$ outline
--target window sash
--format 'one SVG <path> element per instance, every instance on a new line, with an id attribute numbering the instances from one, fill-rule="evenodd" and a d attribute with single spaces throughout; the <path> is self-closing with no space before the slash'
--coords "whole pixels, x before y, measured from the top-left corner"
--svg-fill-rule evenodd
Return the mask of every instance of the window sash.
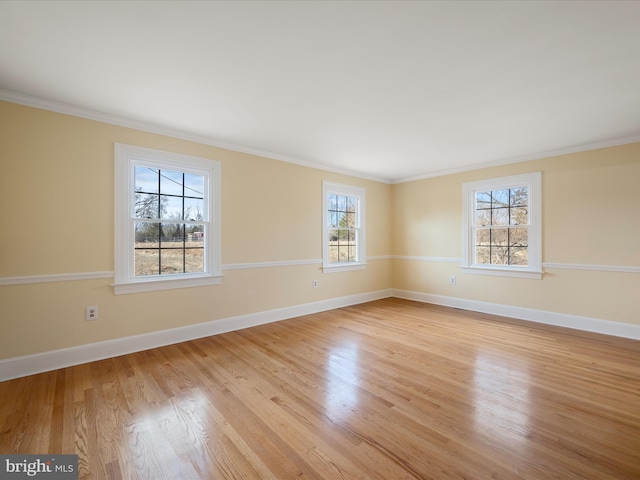
<path id="1" fill-rule="evenodd" d="M 529 225 L 493 225 L 489 226 L 474 227 L 474 256 L 473 265 L 483 265 L 528 266 L 529 234 Z M 518 243 L 512 236 L 511 231 L 526 231 L 526 244 Z M 479 251 L 483 251 L 490 262 L 484 262 L 479 260 Z M 502 233 L 502 231 L 506 231 L 506 236 L 500 235 L 503 239 L 494 239 L 494 234 Z M 487 231 L 489 237 L 488 241 L 486 240 L 487 235 L 482 235 L 485 239 L 479 239 L 480 234 Z M 498 260 L 500 258 L 504 258 L 505 253 L 507 257 L 507 262 L 505 263 Z M 517 260 L 524 257 L 527 259 L 526 263 Z M 526 255 L 516 255 L 523 252 Z"/>
<path id="2" fill-rule="evenodd" d="M 329 227 L 329 263 L 334 264 L 345 264 L 356 263 L 360 261 L 359 243 L 360 239 L 360 228 L 353 227 L 349 228 L 345 227 Z M 346 239 L 341 236 L 346 232 Z"/>
<path id="3" fill-rule="evenodd" d="M 132 219 L 135 238 L 133 244 L 133 273 L 136 278 L 158 276 L 206 273 L 206 269 L 208 225 L 202 222 L 195 221 L 186 223 L 171 221 L 144 219 L 140 222 L 136 219 Z M 144 238 L 139 238 L 139 224 L 146 225 L 151 231 L 151 236 Z M 193 231 L 193 227 L 200 227 L 198 231 Z M 201 234 L 194 237 L 195 232 Z M 170 233 L 178 234 L 172 237 Z M 192 227 L 189 233 L 188 226 Z"/>

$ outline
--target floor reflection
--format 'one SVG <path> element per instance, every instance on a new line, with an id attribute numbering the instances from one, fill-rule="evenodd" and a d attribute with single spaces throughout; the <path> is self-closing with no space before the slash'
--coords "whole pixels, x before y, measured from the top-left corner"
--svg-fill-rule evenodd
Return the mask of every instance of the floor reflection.
<path id="1" fill-rule="evenodd" d="M 358 405 L 358 390 L 360 379 L 359 352 L 357 343 L 350 342 L 349 343 L 333 347 L 329 354 L 327 365 L 327 370 L 328 376 L 326 388 L 326 411 L 328 416 L 334 421 L 338 421 L 345 420 Z"/>
<path id="2" fill-rule="evenodd" d="M 134 451 L 144 449 L 150 446 L 154 449 L 161 448 L 167 445 L 172 445 L 176 439 L 192 436 L 194 432 L 206 432 L 210 435 L 217 431 L 212 422 L 212 406 L 210 401 L 200 389 L 191 389 L 168 399 L 160 403 L 152 402 L 147 403 L 131 418 L 128 428 L 128 437 L 130 449 Z"/>
<path id="3" fill-rule="evenodd" d="M 476 357 L 474 379 L 475 386 L 474 393 L 474 420 L 476 429 L 481 435 L 489 436 L 492 442 L 506 443 L 511 447 L 520 447 L 524 448 L 529 432 L 530 411 L 532 407 L 530 398 L 529 383 L 529 373 L 526 365 L 515 363 L 509 359 L 485 352 L 481 352 Z"/>

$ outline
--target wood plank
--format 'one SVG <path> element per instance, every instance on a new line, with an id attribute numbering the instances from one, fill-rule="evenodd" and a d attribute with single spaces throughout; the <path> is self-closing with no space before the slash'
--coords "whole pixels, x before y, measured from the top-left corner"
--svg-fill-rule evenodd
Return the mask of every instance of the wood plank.
<path id="1" fill-rule="evenodd" d="M 4 453 L 78 453 L 81 479 L 206 479 L 210 478 L 389 479 L 640 479 L 640 342 L 397 299 L 385 299 L 160 348 L 0 383 L 0 451 Z"/>

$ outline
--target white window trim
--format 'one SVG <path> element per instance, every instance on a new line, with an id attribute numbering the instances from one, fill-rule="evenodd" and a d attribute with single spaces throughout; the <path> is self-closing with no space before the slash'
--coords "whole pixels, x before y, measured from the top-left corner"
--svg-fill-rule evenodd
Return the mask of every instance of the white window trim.
<path id="1" fill-rule="evenodd" d="M 366 191 L 364 188 L 324 181 L 323 182 L 322 220 L 323 224 L 322 231 L 323 239 L 322 243 L 323 249 L 323 273 L 334 273 L 366 269 L 366 231 L 365 227 L 366 209 Z M 359 261 L 353 262 L 329 263 L 329 239 L 328 212 L 328 194 L 334 194 L 345 195 L 358 197 L 358 205 L 357 210 L 359 230 L 358 247 L 357 257 Z"/>
<path id="2" fill-rule="evenodd" d="M 504 276 L 537 279 L 541 279 L 543 274 L 542 265 L 542 236 L 541 213 L 541 172 L 533 172 L 525 174 L 489 179 L 472 182 L 463 183 L 463 254 L 462 269 L 465 273 Z M 529 241 L 528 252 L 529 266 L 486 265 L 474 263 L 474 242 L 473 227 L 476 192 L 483 191 L 498 190 L 517 186 L 527 186 L 529 194 Z"/>
<path id="3" fill-rule="evenodd" d="M 114 230 L 115 234 L 114 245 L 114 266 L 115 280 L 113 285 L 115 294 L 123 294 L 220 284 L 222 279 L 221 270 L 221 177 L 221 163 L 217 161 L 123 144 L 115 143 L 115 149 Z M 135 277 L 134 272 L 134 253 L 133 249 L 135 234 L 131 220 L 134 204 L 133 184 L 134 180 L 134 168 L 136 164 L 141 164 L 205 175 L 210 180 L 206 186 L 208 202 L 205 207 L 208 211 L 209 222 L 208 233 L 205 237 L 205 247 L 204 272 L 163 276 Z"/>

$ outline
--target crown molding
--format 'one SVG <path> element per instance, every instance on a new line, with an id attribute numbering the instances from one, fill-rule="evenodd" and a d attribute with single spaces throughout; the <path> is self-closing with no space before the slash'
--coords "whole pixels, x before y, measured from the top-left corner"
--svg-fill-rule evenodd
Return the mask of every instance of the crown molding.
<path id="1" fill-rule="evenodd" d="M 551 150 L 514 157 L 509 157 L 456 168 L 438 171 L 428 174 L 391 180 L 390 184 L 398 184 L 455 174 L 471 171 L 517 163 L 542 159 L 557 156 L 588 151 L 640 142 L 640 135 L 605 141 L 579 145 Z"/>
<path id="2" fill-rule="evenodd" d="M 0 88 L 0 100 L 8 102 L 91 120 L 109 124 L 138 130 L 210 146 L 284 162 L 306 167 L 386 184 L 392 183 L 391 179 L 368 175 L 349 170 L 331 167 L 310 161 L 295 158 L 266 150 L 257 149 L 245 146 L 227 143 L 215 138 L 204 135 L 200 135 L 176 129 L 112 114 L 53 100 Z"/>
<path id="3" fill-rule="evenodd" d="M 110 124 L 143 131 L 210 146 L 248 154 L 325 171 L 385 184 L 399 184 L 471 171 L 580 152 L 640 142 L 640 135 L 627 137 L 600 142 L 578 145 L 513 157 L 509 157 L 451 169 L 442 170 L 422 175 L 394 179 L 368 175 L 344 169 L 337 168 L 268 151 L 229 143 L 208 136 L 195 134 L 151 123 L 102 112 L 87 108 L 0 88 L 0 100 Z"/>

